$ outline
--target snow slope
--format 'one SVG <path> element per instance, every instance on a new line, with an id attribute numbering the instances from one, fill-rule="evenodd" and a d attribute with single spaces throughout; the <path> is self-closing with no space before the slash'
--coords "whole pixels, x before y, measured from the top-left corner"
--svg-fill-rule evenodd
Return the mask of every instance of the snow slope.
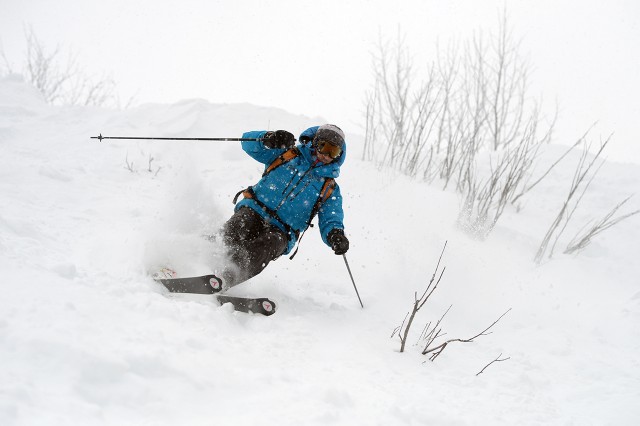
<path id="1" fill-rule="evenodd" d="M 640 420 L 640 310 L 638 220 L 636 216 L 605 233 L 577 257 L 560 255 L 540 266 L 533 265 L 532 256 L 561 203 L 573 170 L 559 171 L 525 200 L 522 212 L 509 211 L 486 242 L 471 239 L 454 227 L 459 203 L 455 195 L 359 161 L 359 136 L 350 135 L 350 155 L 339 180 L 345 197 L 347 231 L 352 243 L 348 258 L 365 305 L 361 310 L 343 261 L 322 244 L 315 228 L 309 231 L 294 262 L 282 257 L 255 279 L 232 290 L 232 294 L 267 296 L 279 302 L 279 311 L 270 318 L 234 312 L 205 296 L 170 295 L 147 277 L 147 271 L 168 263 L 187 276 L 213 271 L 221 250 L 201 237 L 214 231 L 232 214 L 232 195 L 258 178 L 262 170 L 235 143 L 99 141 L 88 139 L 98 134 L 196 137 L 239 136 L 243 130 L 285 128 L 297 133 L 323 119 L 298 116 L 280 110 L 249 105 L 217 105 L 195 99 L 169 105 L 145 105 L 129 111 L 49 107 L 17 76 L 0 79 L 0 267 L 3 271 L 0 304 L 0 425 L 164 425 L 343 424 L 418 425 L 517 424 L 636 425 Z M 610 163 L 603 168 L 581 218 L 602 216 L 611 205 L 639 189 L 640 166 Z M 398 353 L 399 342 L 389 337 L 410 308 L 414 292 L 424 290 L 445 242 L 449 241 L 441 264 L 447 267 L 440 287 L 418 317 L 406 353 Z M 453 304 L 443 323 L 447 338 L 471 338 L 512 307 L 490 334 L 470 343 L 452 343 L 434 363 L 420 353 L 419 335 L 426 322 L 436 320 Z M 491 365 L 479 377 L 475 374 L 500 354 L 511 359 Z"/>

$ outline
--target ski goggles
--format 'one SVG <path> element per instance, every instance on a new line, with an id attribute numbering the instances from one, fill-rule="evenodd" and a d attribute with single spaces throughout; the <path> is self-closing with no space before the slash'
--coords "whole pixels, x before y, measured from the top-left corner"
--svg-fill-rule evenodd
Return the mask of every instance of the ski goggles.
<path id="1" fill-rule="evenodd" d="M 317 152 L 330 157 L 334 159 L 338 157 L 342 152 L 342 148 L 327 141 L 321 140 L 316 143 L 316 148 Z"/>

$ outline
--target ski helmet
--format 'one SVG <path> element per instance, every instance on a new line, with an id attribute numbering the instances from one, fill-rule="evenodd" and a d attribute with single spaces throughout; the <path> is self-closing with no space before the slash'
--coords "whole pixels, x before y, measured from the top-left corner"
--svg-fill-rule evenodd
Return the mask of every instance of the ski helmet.
<path id="1" fill-rule="evenodd" d="M 317 130 L 313 140 L 315 145 L 318 141 L 325 141 L 342 148 L 345 142 L 345 137 L 344 133 L 338 126 L 331 124 L 325 124 L 320 126 Z"/>

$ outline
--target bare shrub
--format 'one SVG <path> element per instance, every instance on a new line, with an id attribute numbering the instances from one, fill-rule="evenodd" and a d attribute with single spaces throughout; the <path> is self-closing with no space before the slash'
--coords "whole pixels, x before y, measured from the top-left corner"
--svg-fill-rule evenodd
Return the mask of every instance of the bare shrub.
<path id="1" fill-rule="evenodd" d="M 587 191 L 604 163 L 604 160 L 600 158 L 604 150 L 612 138 L 610 137 L 600 143 L 600 147 L 591 155 L 593 143 L 586 140 L 588 132 L 577 142 L 583 145 L 583 152 L 576 166 L 566 197 L 555 218 L 549 227 L 534 257 L 535 263 L 541 263 L 544 258 L 552 258 L 557 244 L 567 228 Z M 627 198 L 615 206 L 601 219 L 594 224 L 589 223 L 580 230 L 567 245 L 564 253 L 574 253 L 583 249 L 591 242 L 594 237 L 617 224 L 623 220 L 640 213 L 640 209 L 614 218 L 615 213 L 631 198 Z"/>
<path id="2" fill-rule="evenodd" d="M 528 125 L 519 137 L 517 143 L 510 143 L 497 152 L 487 153 L 489 168 L 488 176 L 483 179 L 474 175 L 471 170 L 467 171 L 467 179 L 465 184 L 462 188 L 464 198 L 463 207 L 459 213 L 458 224 L 469 233 L 481 239 L 486 238 L 493 229 L 507 206 L 524 193 L 530 190 L 533 186 L 525 187 L 525 183 L 531 172 L 542 144 L 546 143 L 550 132 L 542 139 L 536 139 L 536 127 L 538 122 L 535 115 L 530 117 Z"/>
<path id="3" fill-rule="evenodd" d="M 424 305 L 435 290 L 440 282 L 446 268 L 442 269 L 437 280 L 436 277 L 438 273 L 440 262 L 446 248 L 446 241 L 433 274 L 425 290 L 419 298 L 416 291 L 414 294 L 414 302 L 410 313 L 408 312 L 400 326 L 393 330 L 392 337 L 397 334 L 401 343 L 400 352 L 404 352 L 410 329 L 417 313 Z"/>
<path id="4" fill-rule="evenodd" d="M 148 154 L 147 163 L 147 167 L 146 171 L 156 177 L 159 173 L 163 166 L 158 166 L 154 168 L 152 164 L 155 160 L 152 154 Z M 129 156 L 128 151 L 125 157 L 125 164 L 124 168 L 132 173 L 138 173 L 138 169 L 136 168 L 133 160 L 129 160 Z M 145 155 L 143 151 L 140 155 Z"/>
<path id="5" fill-rule="evenodd" d="M 26 81 L 41 92 L 46 102 L 53 105 L 113 106 L 117 105 L 117 98 L 115 94 L 115 82 L 110 76 L 104 75 L 96 78 L 88 76 L 78 64 L 77 55 L 71 52 L 65 53 L 59 45 L 52 49 L 48 49 L 38 37 L 32 27 L 28 26 L 24 30 L 27 49 L 23 71 Z M 13 72 L 4 51 L 0 48 L 7 72 Z"/>
<path id="6" fill-rule="evenodd" d="M 509 28 L 505 13 L 502 17 L 497 36 L 477 34 L 461 46 L 452 43 L 445 51 L 439 48 L 435 62 L 429 65 L 422 79 L 415 78 L 414 64 L 401 35 L 394 45 L 380 41 L 374 61 L 375 84 L 366 102 L 366 133 L 363 157 L 430 182 L 440 179 L 445 189 L 451 184 L 461 196 L 462 202 L 458 222 L 461 227 L 477 237 L 484 238 L 491 232 L 507 205 L 530 189 L 526 184 L 531 175 L 540 147 L 549 142 L 555 120 L 542 133 L 540 109 L 527 93 L 529 66 L 519 53 L 519 45 Z"/>
<path id="7" fill-rule="evenodd" d="M 511 307 L 486 328 L 472 337 L 464 339 L 460 338 L 449 339 L 437 345 L 433 342 L 441 335 L 440 330 L 431 338 L 427 340 L 427 343 L 422 352 L 423 355 L 430 355 L 429 358 L 432 362 L 440 355 L 449 344 L 454 342 L 467 343 L 474 342 L 474 339 L 491 334 L 492 333 L 488 331 L 499 322 L 511 309 Z"/>
<path id="8" fill-rule="evenodd" d="M 421 78 L 417 78 L 415 65 L 401 35 L 393 46 L 381 40 L 373 62 L 375 83 L 366 100 L 366 134 L 362 158 L 374 161 L 380 166 L 391 167 L 431 183 L 439 179 L 445 189 L 450 187 L 460 194 L 461 204 L 457 220 L 458 226 L 477 238 L 484 239 L 490 234 L 509 205 L 514 205 L 541 182 L 571 151 L 584 142 L 585 135 L 580 139 L 533 181 L 533 175 L 540 152 L 551 140 L 557 117 L 557 110 L 548 123 L 540 109 L 540 103 L 528 94 L 530 64 L 519 52 L 520 46 L 507 22 L 507 14 L 503 11 L 497 33 L 486 36 L 479 32 L 463 44 L 451 44 L 444 50 L 439 48 L 434 62 L 428 65 Z M 551 258 L 555 247 L 595 174 L 592 163 L 586 164 L 586 153 L 577 168 L 567 199 L 543 239 L 534 260 L 539 263 L 545 255 Z M 616 206 L 599 221 L 588 225 L 567 244 L 566 253 L 574 253 L 584 248 L 592 238 L 639 211 L 615 216 L 626 200 Z M 599 156 L 607 140 L 594 159 Z"/>
<path id="9" fill-rule="evenodd" d="M 137 172 L 134 166 L 134 165 L 133 161 L 129 161 L 128 154 L 127 152 L 125 159 L 125 169 L 126 169 L 132 173 L 136 173 Z"/>
<path id="10" fill-rule="evenodd" d="M 534 258 L 535 263 L 540 263 L 545 255 L 550 259 L 553 255 L 556 243 L 565 230 L 580 202 L 596 175 L 602 164 L 602 160 L 594 171 L 594 167 L 605 147 L 609 143 L 610 139 L 605 140 L 590 161 L 588 161 L 590 144 L 585 141 L 585 136 L 581 139 L 584 141 L 583 152 L 578 162 L 565 200 L 558 213 L 546 233 L 542 241 Z"/>
<path id="11" fill-rule="evenodd" d="M 154 171 L 152 167 L 152 162 L 156 159 L 150 154 L 149 153 L 148 160 L 148 166 L 147 170 L 149 173 L 153 173 L 153 175 L 154 177 L 158 175 L 159 171 L 163 168 L 160 166 L 158 166 Z"/>
<path id="12" fill-rule="evenodd" d="M 630 217 L 640 213 L 640 210 L 636 210 L 632 212 L 624 214 L 620 216 L 614 217 L 615 213 L 632 197 L 629 196 L 610 210 L 605 216 L 593 224 L 590 223 L 583 227 L 582 231 L 578 232 L 568 244 L 564 252 L 566 254 L 571 254 L 582 250 L 589 245 L 593 238 L 608 229 L 622 221 Z"/>
<path id="13" fill-rule="evenodd" d="M 437 288 L 441 281 L 447 267 L 440 268 L 440 264 L 447 244 L 446 241 L 426 288 L 418 298 L 418 292 L 414 292 L 414 300 L 412 304 L 411 309 L 405 316 L 401 324 L 392 331 L 391 338 L 397 335 L 400 341 L 400 353 L 404 352 L 409 338 L 409 333 L 418 313 L 425 305 Z M 445 316 L 450 310 L 452 306 L 450 306 L 433 326 L 431 322 L 427 323 L 420 335 L 419 341 L 426 342 L 421 354 L 429 356 L 429 360 L 434 361 L 451 342 L 471 343 L 474 339 L 491 334 L 490 329 L 512 309 L 510 308 L 491 324 L 479 333 L 469 338 L 455 338 L 446 340 L 440 343 L 435 343 L 447 334 L 442 332 L 441 324 Z"/>
<path id="14" fill-rule="evenodd" d="M 12 65 L 5 53 L 4 48 L 2 44 L 2 40 L 0 38 L 0 56 L 2 59 L 2 65 L 0 68 L 0 76 L 4 76 L 6 75 L 13 74 L 14 72 Z"/>
<path id="15" fill-rule="evenodd" d="M 518 141 L 523 127 L 528 127 L 525 122 L 527 118 L 525 109 L 529 67 L 527 61 L 520 56 L 519 42 L 515 38 L 512 31 L 508 25 L 506 13 L 502 13 L 497 35 L 491 37 L 489 50 L 491 51 L 490 62 L 486 64 L 489 69 L 489 77 L 486 82 L 487 101 L 488 105 L 487 111 L 488 129 L 491 144 L 494 150 L 498 150 L 502 146 L 507 146 Z"/>

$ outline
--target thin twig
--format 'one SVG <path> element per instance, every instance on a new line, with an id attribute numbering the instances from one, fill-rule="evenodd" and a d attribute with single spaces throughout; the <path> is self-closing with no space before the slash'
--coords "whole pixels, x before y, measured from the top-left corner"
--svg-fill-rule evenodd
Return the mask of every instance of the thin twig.
<path id="1" fill-rule="evenodd" d="M 432 276 L 426 289 L 419 299 L 416 291 L 414 294 L 414 303 L 405 327 L 404 325 L 404 321 L 398 330 L 401 343 L 400 352 L 404 352 L 404 350 L 408 336 L 409 331 L 417 313 L 422 307 L 433 293 L 440 282 L 444 273 L 445 267 L 441 272 L 437 280 L 436 278 L 442 257 L 446 248 L 447 242 L 445 243 Z"/>
<path id="2" fill-rule="evenodd" d="M 499 358 L 503 355 L 502 354 L 501 352 L 494 360 L 489 363 L 480 371 L 475 375 L 477 376 L 483 373 L 485 369 L 489 367 L 491 365 L 496 362 L 500 362 L 505 361 L 510 359 L 510 357 L 505 358 L 501 359 Z"/>
<path id="3" fill-rule="evenodd" d="M 133 162 L 129 162 L 128 158 L 128 154 L 127 152 L 125 159 L 126 169 L 133 173 L 135 173 L 134 164 Z"/>
<path id="4" fill-rule="evenodd" d="M 482 331 L 474 336 L 467 339 L 451 339 L 433 348 L 425 348 L 422 353 L 424 355 L 431 353 L 430 361 L 433 361 L 440 355 L 449 343 L 456 342 L 468 343 L 472 342 L 477 338 L 481 336 L 487 335 L 492 333 L 487 333 L 489 329 L 490 329 L 513 308 L 510 308 L 504 313 L 490 325 Z"/>

